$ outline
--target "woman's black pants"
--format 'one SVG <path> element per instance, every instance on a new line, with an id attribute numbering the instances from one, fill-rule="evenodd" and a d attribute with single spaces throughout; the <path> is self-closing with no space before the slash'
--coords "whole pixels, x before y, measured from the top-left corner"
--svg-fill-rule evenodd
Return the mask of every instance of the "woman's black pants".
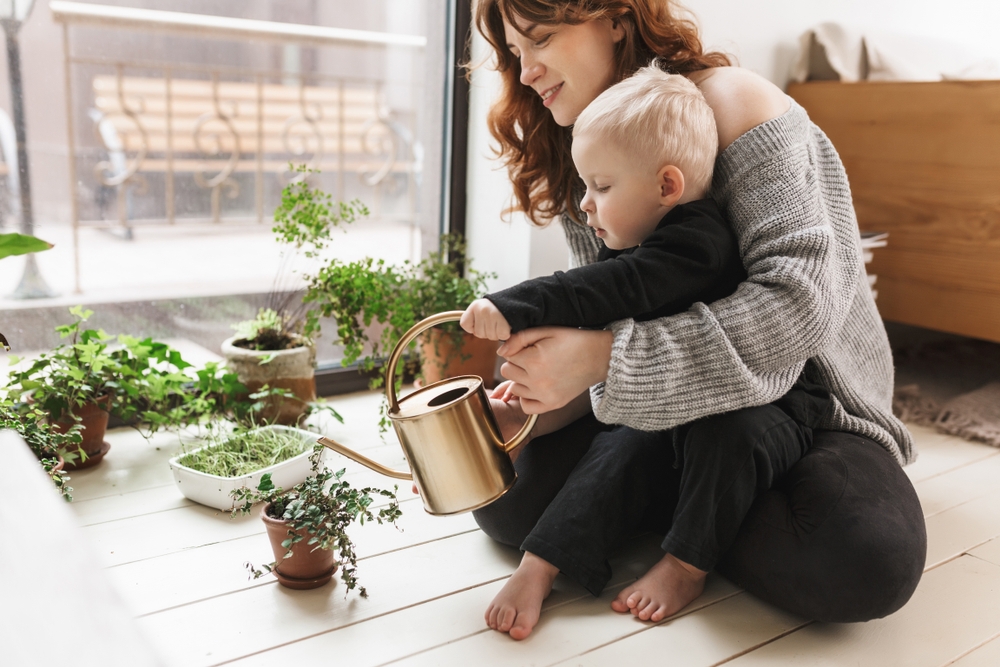
<path id="1" fill-rule="evenodd" d="M 517 459 L 518 482 L 502 499 L 474 513 L 479 526 L 494 540 L 539 555 L 597 595 L 611 576 L 607 555 L 628 536 L 649 529 L 666 535 L 663 549 L 703 570 L 715 569 L 741 587 L 769 603 L 809 619 L 832 622 L 864 621 L 892 614 L 910 598 L 921 576 L 927 551 L 923 513 L 911 483 L 890 454 L 872 440 L 842 432 L 811 430 L 768 405 L 701 419 L 668 432 L 648 433 L 600 424 L 591 414 L 555 433 L 532 440 Z"/>

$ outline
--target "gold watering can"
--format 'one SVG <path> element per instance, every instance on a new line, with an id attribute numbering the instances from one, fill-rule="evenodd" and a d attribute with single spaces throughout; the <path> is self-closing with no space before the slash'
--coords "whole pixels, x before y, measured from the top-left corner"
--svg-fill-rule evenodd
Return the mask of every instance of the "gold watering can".
<path id="1" fill-rule="evenodd" d="M 460 319 L 463 311 L 448 311 L 426 318 L 412 327 L 397 343 L 386 365 L 385 387 L 389 404 L 389 414 L 412 473 L 390 469 L 327 437 L 318 438 L 319 443 L 381 474 L 394 478 L 415 481 L 427 512 L 436 515 L 449 515 L 477 509 L 494 501 L 506 493 L 517 479 L 508 453 L 526 439 L 537 419 L 537 415 L 531 415 L 517 434 L 508 443 L 504 441 L 489 403 L 482 377 L 467 375 L 441 380 L 413 392 L 402 399 L 397 399 L 395 370 L 401 354 L 416 336 L 435 325 Z"/>

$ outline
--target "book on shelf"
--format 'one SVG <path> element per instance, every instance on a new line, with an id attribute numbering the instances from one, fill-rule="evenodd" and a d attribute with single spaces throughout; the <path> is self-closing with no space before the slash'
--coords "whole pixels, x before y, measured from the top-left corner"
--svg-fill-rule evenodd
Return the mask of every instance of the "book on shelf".
<path id="1" fill-rule="evenodd" d="M 888 232 L 881 232 L 861 231 L 861 246 L 864 264 L 869 264 L 874 259 L 874 249 L 887 246 L 888 240 Z M 868 273 L 867 276 L 869 285 L 872 292 L 873 298 L 877 298 L 877 291 L 874 286 L 877 278 L 876 274 Z"/>

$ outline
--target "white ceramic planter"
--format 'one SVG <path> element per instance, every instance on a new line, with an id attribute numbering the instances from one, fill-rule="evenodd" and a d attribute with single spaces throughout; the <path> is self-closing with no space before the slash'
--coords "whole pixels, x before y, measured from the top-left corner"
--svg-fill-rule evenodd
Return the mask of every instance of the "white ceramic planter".
<path id="1" fill-rule="evenodd" d="M 316 400 L 314 372 L 315 360 L 315 348 L 312 344 L 281 351 L 260 351 L 245 349 L 234 344 L 238 337 L 234 336 L 223 342 L 221 348 L 229 369 L 236 373 L 239 379 L 251 393 L 258 391 L 265 385 L 290 391 L 295 398 L 272 397 L 266 400 L 265 406 L 260 416 L 262 422 L 289 425 L 297 424 L 305 412 L 309 403 Z M 260 362 L 267 357 L 272 358 L 266 364 Z"/>
<path id="2" fill-rule="evenodd" d="M 313 448 L 309 446 L 302 454 L 282 462 L 243 476 L 233 477 L 222 477 L 197 471 L 182 465 L 177 461 L 188 453 L 171 458 L 169 462 L 176 484 L 183 495 L 193 501 L 213 508 L 229 511 L 233 506 L 233 499 L 230 494 L 232 490 L 246 486 L 255 490 L 263 474 L 270 473 L 272 481 L 276 486 L 286 489 L 290 488 L 303 481 L 310 473 L 310 464 L 309 457 Z M 309 431 L 278 425 L 270 425 L 260 429 L 277 430 L 298 434 L 305 443 L 312 444 L 320 437 Z"/>

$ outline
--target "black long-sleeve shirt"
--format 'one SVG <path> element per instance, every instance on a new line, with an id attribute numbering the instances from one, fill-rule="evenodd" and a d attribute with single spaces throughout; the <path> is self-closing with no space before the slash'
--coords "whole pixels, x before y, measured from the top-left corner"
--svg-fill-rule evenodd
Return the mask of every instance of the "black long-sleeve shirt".
<path id="1" fill-rule="evenodd" d="M 596 328 L 621 319 L 647 320 L 683 312 L 696 302 L 710 303 L 731 294 L 746 277 L 735 235 L 712 199 L 702 199 L 674 207 L 662 219 L 655 230 L 639 246 L 619 251 L 602 248 L 596 263 L 526 281 L 486 296 L 505 316 L 513 333 L 532 327 L 550 325 Z"/>

